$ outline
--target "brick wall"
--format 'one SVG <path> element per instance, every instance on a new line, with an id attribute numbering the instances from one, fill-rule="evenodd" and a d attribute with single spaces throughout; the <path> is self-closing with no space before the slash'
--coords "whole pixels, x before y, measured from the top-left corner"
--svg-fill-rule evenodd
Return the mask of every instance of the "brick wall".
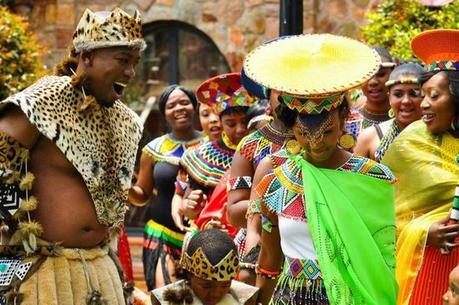
<path id="1" fill-rule="evenodd" d="M 159 20 L 177 20 L 189 23 L 209 35 L 217 45 L 228 61 L 232 69 L 236 71 L 240 69 L 245 54 L 264 41 L 278 36 L 279 22 L 279 0 L 131 0 L 127 1 L 105 0 L 35 0 L 30 11 L 26 13 L 33 29 L 38 35 L 40 41 L 47 46 L 49 53 L 46 57 L 46 62 L 50 67 L 66 54 L 66 47 L 70 44 L 73 31 L 85 8 L 89 8 L 93 10 L 109 10 L 114 7 L 119 6 L 131 13 L 137 8 L 140 12 L 145 23 L 153 22 Z M 354 37 L 359 37 L 359 26 L 365 22 L 365 13 L 370 9 L 374 8 L 380 0 L 303 0 L 304 15 L 304 33 L 321 32 L 327 32 Z"/>

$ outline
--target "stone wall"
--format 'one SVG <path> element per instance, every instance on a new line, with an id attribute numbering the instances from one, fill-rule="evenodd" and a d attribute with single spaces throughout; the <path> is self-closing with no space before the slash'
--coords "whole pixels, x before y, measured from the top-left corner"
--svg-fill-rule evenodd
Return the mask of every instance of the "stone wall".
<path id="1" fill-rule="evenodd" d="M 216 44 L 227 59 L 234 72 L 240 69 L 245 54 L 259 44 L 278 35 L 279 27 L 279 0 L 123 0 L 35 0 L 31 10 L 28 15 L 32 27 L 41 42 L 50 50 L 46 58 L 46 63 L 51 66 L 66 54 L 66 47 L 70 44 L 73 31 L 85 8 L 89 8 L 93 10 L 109 10 L 118 5 L 130 13 L 137 8 L 140 12 L 145 23 L 161 20 L 178 20 L 191 24 L 207 34 Z M 359 28 L 365 21 L 365 13 L 370 9 L 374 8 L 380 0 L 303 0 L 304 15 L 304 33 L 327 32 L 354 37 L 359 37 Z"/>

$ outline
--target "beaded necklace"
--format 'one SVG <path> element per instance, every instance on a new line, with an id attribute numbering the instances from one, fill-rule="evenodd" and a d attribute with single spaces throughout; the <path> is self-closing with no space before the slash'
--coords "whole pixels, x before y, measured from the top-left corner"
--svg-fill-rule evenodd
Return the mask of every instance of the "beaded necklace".
<path id="1" fill-rule="evenodd" d="M 223 143 L 226 147 L 234 151 L 236 150 L 237 146 L 237 145 L 232 143 L 232 142 L 228 136 L 225 132 L 222 132 L 221 135 Z"/>
<path id="2" fill-rule="evenodd" d="M 364 107 L 362 107 L 359 111 L 363 118 L 362 123 L 362 129 L 375 125 L 388 120 L 390 119 L 389 115 L 386 113 L 379 114 L 370 112 Z"/>
<path id="3" fill-rule="evenodd" d="M 380 162 L 384 155 L 387 150 L 392 143 L 402 130 L 397 124 L 395 120 L 394 120 L 389 129 L 386 135 L 384 135 L 380 142 L 380 144 L 375 152 L 375 161 Z"/>
<path id="4" fill-rule="evenodd" d="M 274 127 L 272 122 L 270 122 L 260 129 L 259 130 L 261 134 L 271 142 L 281 145 L 287 140 L 285 139 L 293 138 L 293 133 L 291 130 L 287 129 L 277 129 Z"/>

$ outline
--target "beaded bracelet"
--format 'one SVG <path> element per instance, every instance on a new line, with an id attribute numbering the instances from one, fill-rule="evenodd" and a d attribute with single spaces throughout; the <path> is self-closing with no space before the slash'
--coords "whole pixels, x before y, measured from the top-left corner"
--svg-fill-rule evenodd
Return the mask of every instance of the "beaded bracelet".
<path id="1" fill-rule="evenodd" d="M 276 279 L 280 273 L 280 271 L 270 271 L 262 268 L 258 265 L 257 265 L 255 270 L 256 274 L 262 277 L 269 279 Z"/>
<path id="2" fill-rule="evenodd" d="M 256 269 L 258 265 L 255 263 L 251 263 L 239 262 L 239 267 L 242 269 L 256 270 Z"/>

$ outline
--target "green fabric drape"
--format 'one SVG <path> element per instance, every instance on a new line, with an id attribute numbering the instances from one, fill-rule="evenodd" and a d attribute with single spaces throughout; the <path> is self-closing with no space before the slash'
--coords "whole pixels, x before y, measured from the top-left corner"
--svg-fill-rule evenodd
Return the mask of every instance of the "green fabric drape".
<path id="1" fill-rule="evenodd" d="M 302 168 L 306 210 L 308 221 L 330 304 L 335 305 L 363 304 L 368 305 L 396 305 L 398 287 L 395 279 L 395 241 L 396 235 L 393 185 L 386 181 L 356 173 L 318 168 L 305 161 L 301 156 L 297 156 L 294 161 Z"/>

